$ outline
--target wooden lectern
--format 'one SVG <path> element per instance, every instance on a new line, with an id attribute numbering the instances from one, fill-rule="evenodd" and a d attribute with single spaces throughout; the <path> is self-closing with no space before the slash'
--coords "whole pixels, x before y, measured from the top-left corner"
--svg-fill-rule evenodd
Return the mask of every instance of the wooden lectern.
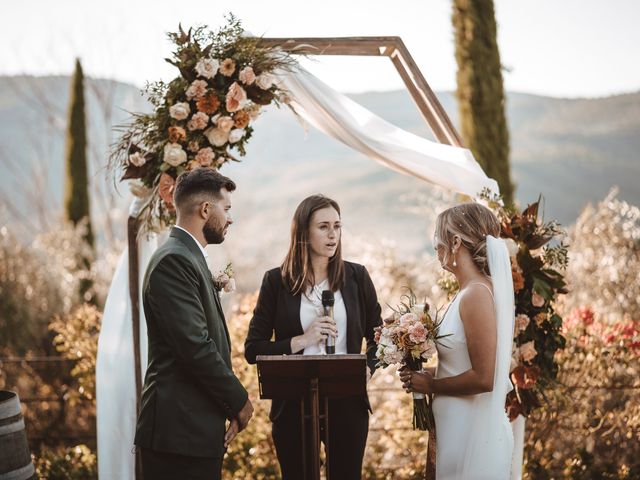
<path id="1" fill-rule="evenodd" d="M 306 480 L 320 480 L 320 421 L 324 421 L 325 433 L 325 450 L 327 454 L 327 480 L 329 480 L 328 466 L 329 416 L 328 399 L 360 395 L 366 395 L 366 355 L 360 354 L 341 355 L 289 355 L 257 356 L 258 375 L 261 399 L 279 399 L 298 400 L 300 404 L 300 413 L 302 417 L 302 428 L 303 462 Z M 307 441 L 306 430 L 307 421 L 310 425 L 310 442 Z M 324 402 L 324 415 L 320 414 L 320 401 Z M 312 460 L 308 466 L 307 458 Z"/>

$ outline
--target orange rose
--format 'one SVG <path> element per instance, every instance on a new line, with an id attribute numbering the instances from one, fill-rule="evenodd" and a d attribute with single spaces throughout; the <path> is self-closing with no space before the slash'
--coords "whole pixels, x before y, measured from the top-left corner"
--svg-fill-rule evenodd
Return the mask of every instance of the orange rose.
<path id="1" fill-rule="evenodd" d="M 175 179 L 165 172 L 161 176 L 159 182 L 158 190 L 158 194 L 165 203 L 169 210 L 173 211 L 175 209 L 173 201 L 173 194 L 175 187 Z"/>
<path id="2" fill-rule="evenodd" d="M 541 326 L 546 319 L 547 321 L 547 314 L 546 312 L 542 312 L 537 314 L 536 314 L 534 318 L 536 325 Z"/>
<path id="3" fill-rule="evenodd" d="M 237 112 L 236 112 L 233 118 L 234 120 L 234 126 L 237 128 L 244 129 L 249 124 L 250 118 L 249 114 L 246 111 L 242 110 Z"/>
<path id="4" fill-rule="evenodd" d="M 196 106 L 199 111 L 210 115 L 215 113 L 218 109 L 220 105 L 220 102 L 217 97 L 213 94 L 208 94 L 197 101 Z"/>
<path id="5" fill-rule="evenodd" d="M 169 137 L 169 141 L 172 143 L 177 143 L 186 139 L 186 132 L 183 127 L 176 126 L 172 126 L 168 128 Z"/>
<path id="6" fill-rule="evenodd" d="M 523 289 L 525 285 L 525 281 L 524 278 L 520 272 L 519 269 L 512 269 L 512 273 L 514 292 L 518 292 Z"/>
<path id="7" fill-rule="evenodd" d="M 230 58 L 226 58 L 228 59 L 223 60 L 219 68 L 219 72 L 223 75 L 229 77 L 233 74 L 236 68 L 236 62 L 232 59 Z"/>

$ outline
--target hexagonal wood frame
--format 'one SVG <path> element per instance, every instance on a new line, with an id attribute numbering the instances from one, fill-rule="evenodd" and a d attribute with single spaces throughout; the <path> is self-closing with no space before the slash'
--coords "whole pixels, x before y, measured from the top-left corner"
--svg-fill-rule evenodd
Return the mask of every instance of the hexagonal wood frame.
<path id="1" fill-rule="evenodd" d="M 445 144 L 462 147 L 463 143 L 447 114 L 419 69 L 401 38 L 394 36 L 390 37 L 336 37 L 332 38 L 312 37 L 282 38 L 262 38 L 260 44 L 264 46 L 277 47 L 291 54 L 352 56 L 371 56 L 388 57 L 398 72 L 424 119 L 439 142 Z"/>

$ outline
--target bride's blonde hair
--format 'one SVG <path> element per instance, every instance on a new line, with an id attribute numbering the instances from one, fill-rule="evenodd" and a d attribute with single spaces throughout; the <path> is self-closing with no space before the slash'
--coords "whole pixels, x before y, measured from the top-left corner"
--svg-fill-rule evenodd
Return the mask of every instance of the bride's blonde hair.
<path id="1" fill-rule="evenodd" d="M 484 274 L 489 275 L 486 240 L 487 234 L 499 238 L 500 226 L 498 219 L 491 210 L 477 203 L 470 202 L 458 205 L 442 212 L 436 219 L 435 248 L 440 244 L 446 248 L 444 260 L 447 264 L 452 251 L 454 235 L 460 237 L 463 246 L 469 251 L 476 266 Z"/>

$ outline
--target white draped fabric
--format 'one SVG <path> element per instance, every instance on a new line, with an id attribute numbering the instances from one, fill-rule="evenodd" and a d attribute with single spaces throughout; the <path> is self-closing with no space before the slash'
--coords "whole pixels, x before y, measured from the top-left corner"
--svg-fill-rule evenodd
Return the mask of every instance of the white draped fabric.
<path id="1" fill-rule="evenodd" d="M 346 96 L 336 91 L 305 70 L 293 73 L 283 72 L 280 76 L 281 86 L 290 92 L 292 99 L 291 104 L 296 112 L 307 122 L 323 132 L 395 171 L 421 179 L 445 189 L 475 197 L 486 187 L 498 195 L 499 189 L 496 181 L 487 177 L 468 149 L 446 145 L 431 141 L 401 129 L 384 120 Z"/>
<path id="2" fill-rule="evenodd" d="M 400 129 L 385 121 L 347 97 L 335 91 L 307 72 L 302 71 L 295 73 L 282 73 L 280 80 L 292 96 L 292 106 L 303 119 L 320 130 L 396 171 L 422 179 L 432 184 L 473 197 L 486 187 L 499 194 L 497 183 L 485 175 L 469 150 L 435 143 Z M 135 427 L 136 403 L 132 325 L 128 277 L 128 251 L 124 250 L 113 278 L 104 311 L 98 349 L 96 372 L 97 392 L 97 424 L 99 475 L 101 479 L 115 479 L 126 480 L 134 478 L 134 458 L 132 452 Z M 139 286 L 150 257 L 163 239 L 152 236 L 139 239 Z M 147 350 L 146 324 L 141 306 L 140 311 L 140 345 L 143 375 L 146 368 Z M 138 210 L 139 205 L 134 205 L 131 210 Z"/>

